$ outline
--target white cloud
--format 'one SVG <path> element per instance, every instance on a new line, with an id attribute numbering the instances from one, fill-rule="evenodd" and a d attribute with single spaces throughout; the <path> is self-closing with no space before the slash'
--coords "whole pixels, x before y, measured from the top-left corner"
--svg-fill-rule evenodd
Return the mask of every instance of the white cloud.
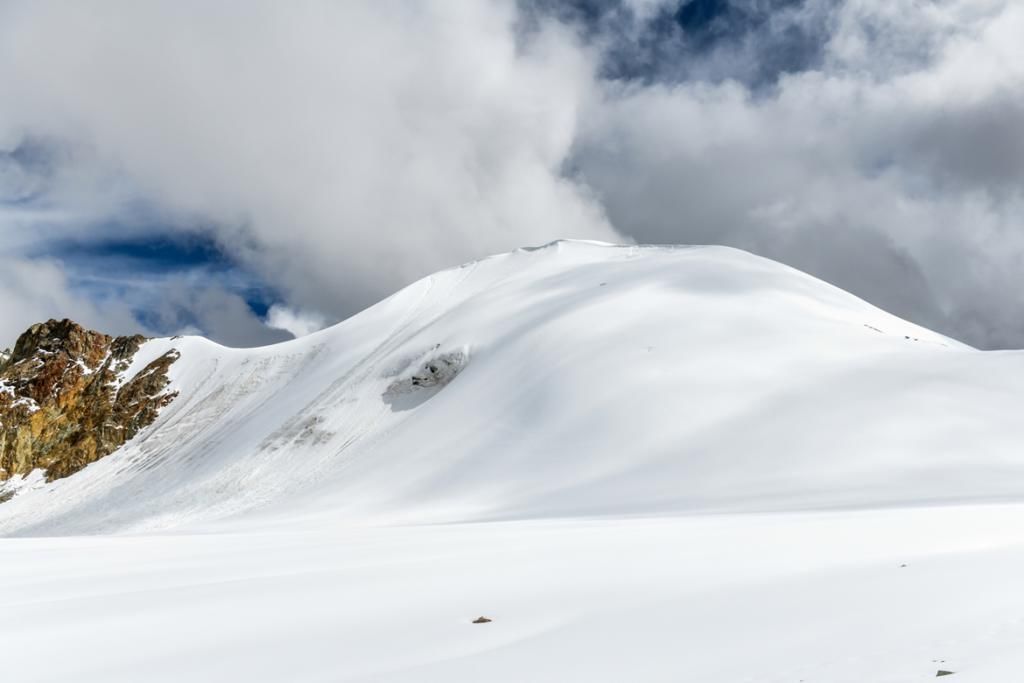
<path id="1" fill-rule="evenodd" d="M 310 311 L 301 311 L 279 304 L 275 304 L 269 308 L 266 318 L 266 325 L 272 328 L 284 330 L 290 333 L 295 337 L 302 337 L 323 329 L 328 323 L 324 316 Z"/>
<path id="2" fill-rule="evenodd" d="M 51 318 L 71 318 L 85 325 L 111 333 L 134 333 L 140 331 L 140 326 L 124 307 L 102 307 L 70 290 L 62 269 L 58 263 L 0 256 L 0 348 L 11 347 L 18 336 L 32 324 Z"/>
<path id="3" fill-rule="evenodd" d="M 567 236 L 616 239 L 600 208 L 581 188 L 561 176 L 561 167 L 575 138 L 577 109 L 592 84 L 593 59 L 565 28 L 549 25 L 527 39 L 515 32 L 515 8 L 508 2 L 374 2 L 110 3 L 104 12 L 82 4 L 9 3 L 0 15 L 0 128 L 44 131 L 48 136 L 75 143 L 74 162 L 101 175 L 117 170 L 143 196 L 171 213 L 212 224 L 225 247 L 270 279 L 292 302 L 340 315 L 383 295 L 419 276 L 483 254 Z"/>

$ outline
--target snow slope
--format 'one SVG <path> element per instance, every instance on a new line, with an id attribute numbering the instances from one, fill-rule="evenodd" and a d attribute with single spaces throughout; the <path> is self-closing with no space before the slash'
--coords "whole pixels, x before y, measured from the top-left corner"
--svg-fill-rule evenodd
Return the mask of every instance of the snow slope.
<path id="1" fill-rule="evenodd" d="M 931 679 L 939 668 L 957 668 L 957 680 L 1004 681 L 1023 664 L 1024 594 L 1018 579 L 1024 561 L 1023 353 L 975 350 L 886 313 L 805 274 L 744 252 L 718 247 L 621 247 L 594 243 L 560 242 L 493 257 L 426 278 L 351 319 L 309 337 L 261 349 L 234 350 L 192 337 L 147 342 L 136 363 L 179 348 L 170 376 L 181 395 L 129 445 L 68 479 L 49 484 L 30 478 L 0 511 L 0 606 L 0 656 L 24 680 L 479 680 L 911 681 Z M 43 661 L 54 639 L 69 643 L 60 662 Z M 496 618 L 490 625 L 469 625 L 480 612 Z"/>

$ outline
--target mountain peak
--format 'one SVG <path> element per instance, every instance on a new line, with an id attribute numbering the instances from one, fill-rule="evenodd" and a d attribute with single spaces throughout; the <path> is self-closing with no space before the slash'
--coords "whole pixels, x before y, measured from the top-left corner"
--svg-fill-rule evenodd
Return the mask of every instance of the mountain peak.
<path id="1" fill-rule="evenodd" d="M 86 361 L 90 366 L 94 366 L 110 344 L 112 338 L 105 334 L 85 328 L 72 320 L 66 318 L 61 320 L 52 319 L 32 325 L 20 335 L 9 357 L 9 363 L 13 365 L 40 353 L 46 354 L 63 353 L 70 357 Z M 144 337 L 137 335 L 121 339 L 134 340 L 135 346 L 144 341 Z M 123 342 L 119 347 L 125 349 Z"/>

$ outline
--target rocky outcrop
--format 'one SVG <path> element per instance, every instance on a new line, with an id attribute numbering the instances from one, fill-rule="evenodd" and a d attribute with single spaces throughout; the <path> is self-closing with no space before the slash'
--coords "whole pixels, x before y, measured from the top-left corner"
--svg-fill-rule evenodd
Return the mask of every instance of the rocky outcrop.
<path id="1" fill-rule="evenodd" d="M 113 337 L 86 329 L 69 320 L 52 320 L 33 326 L 23 333 L 7 356 L 0 355 L 0 482 L 16 474 L 26 474 L 37 468 L 43 469 L 50 480 L 70 475 L 118 448 L 155 420 L 159 410 L 175 398 L 176 394 L 168 390 L 168 369 L 178 357 L 177 351 L 169 351 L 133 373 L 133 361 L 146 338 L 139 336 Z"/>

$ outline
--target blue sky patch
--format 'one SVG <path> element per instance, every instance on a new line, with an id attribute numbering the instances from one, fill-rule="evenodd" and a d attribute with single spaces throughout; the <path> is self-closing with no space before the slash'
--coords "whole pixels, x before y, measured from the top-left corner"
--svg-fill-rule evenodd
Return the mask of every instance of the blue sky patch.
<path id="1" fill-rule="evenodd" d="M 216 287 L 241 297 L 256 317 L 264 318 L 272 304 L 281 299 L 275 290 L 236 262 L 206 234 L 196 233 L 166 233 L 128 238 L 114 238 L 84 242 L 67 241 L 48 245 L 44 256 L 58 259 L 63 263 L 71 286 L 94 301 L 115 300 L 130 301 L 135 318 L 147 328 L 160 333 L 172 333 L 176 327 L 202 327 L 186 308 L 169 301 L 170 288 L 184 284 L 202 288 Z"/>

